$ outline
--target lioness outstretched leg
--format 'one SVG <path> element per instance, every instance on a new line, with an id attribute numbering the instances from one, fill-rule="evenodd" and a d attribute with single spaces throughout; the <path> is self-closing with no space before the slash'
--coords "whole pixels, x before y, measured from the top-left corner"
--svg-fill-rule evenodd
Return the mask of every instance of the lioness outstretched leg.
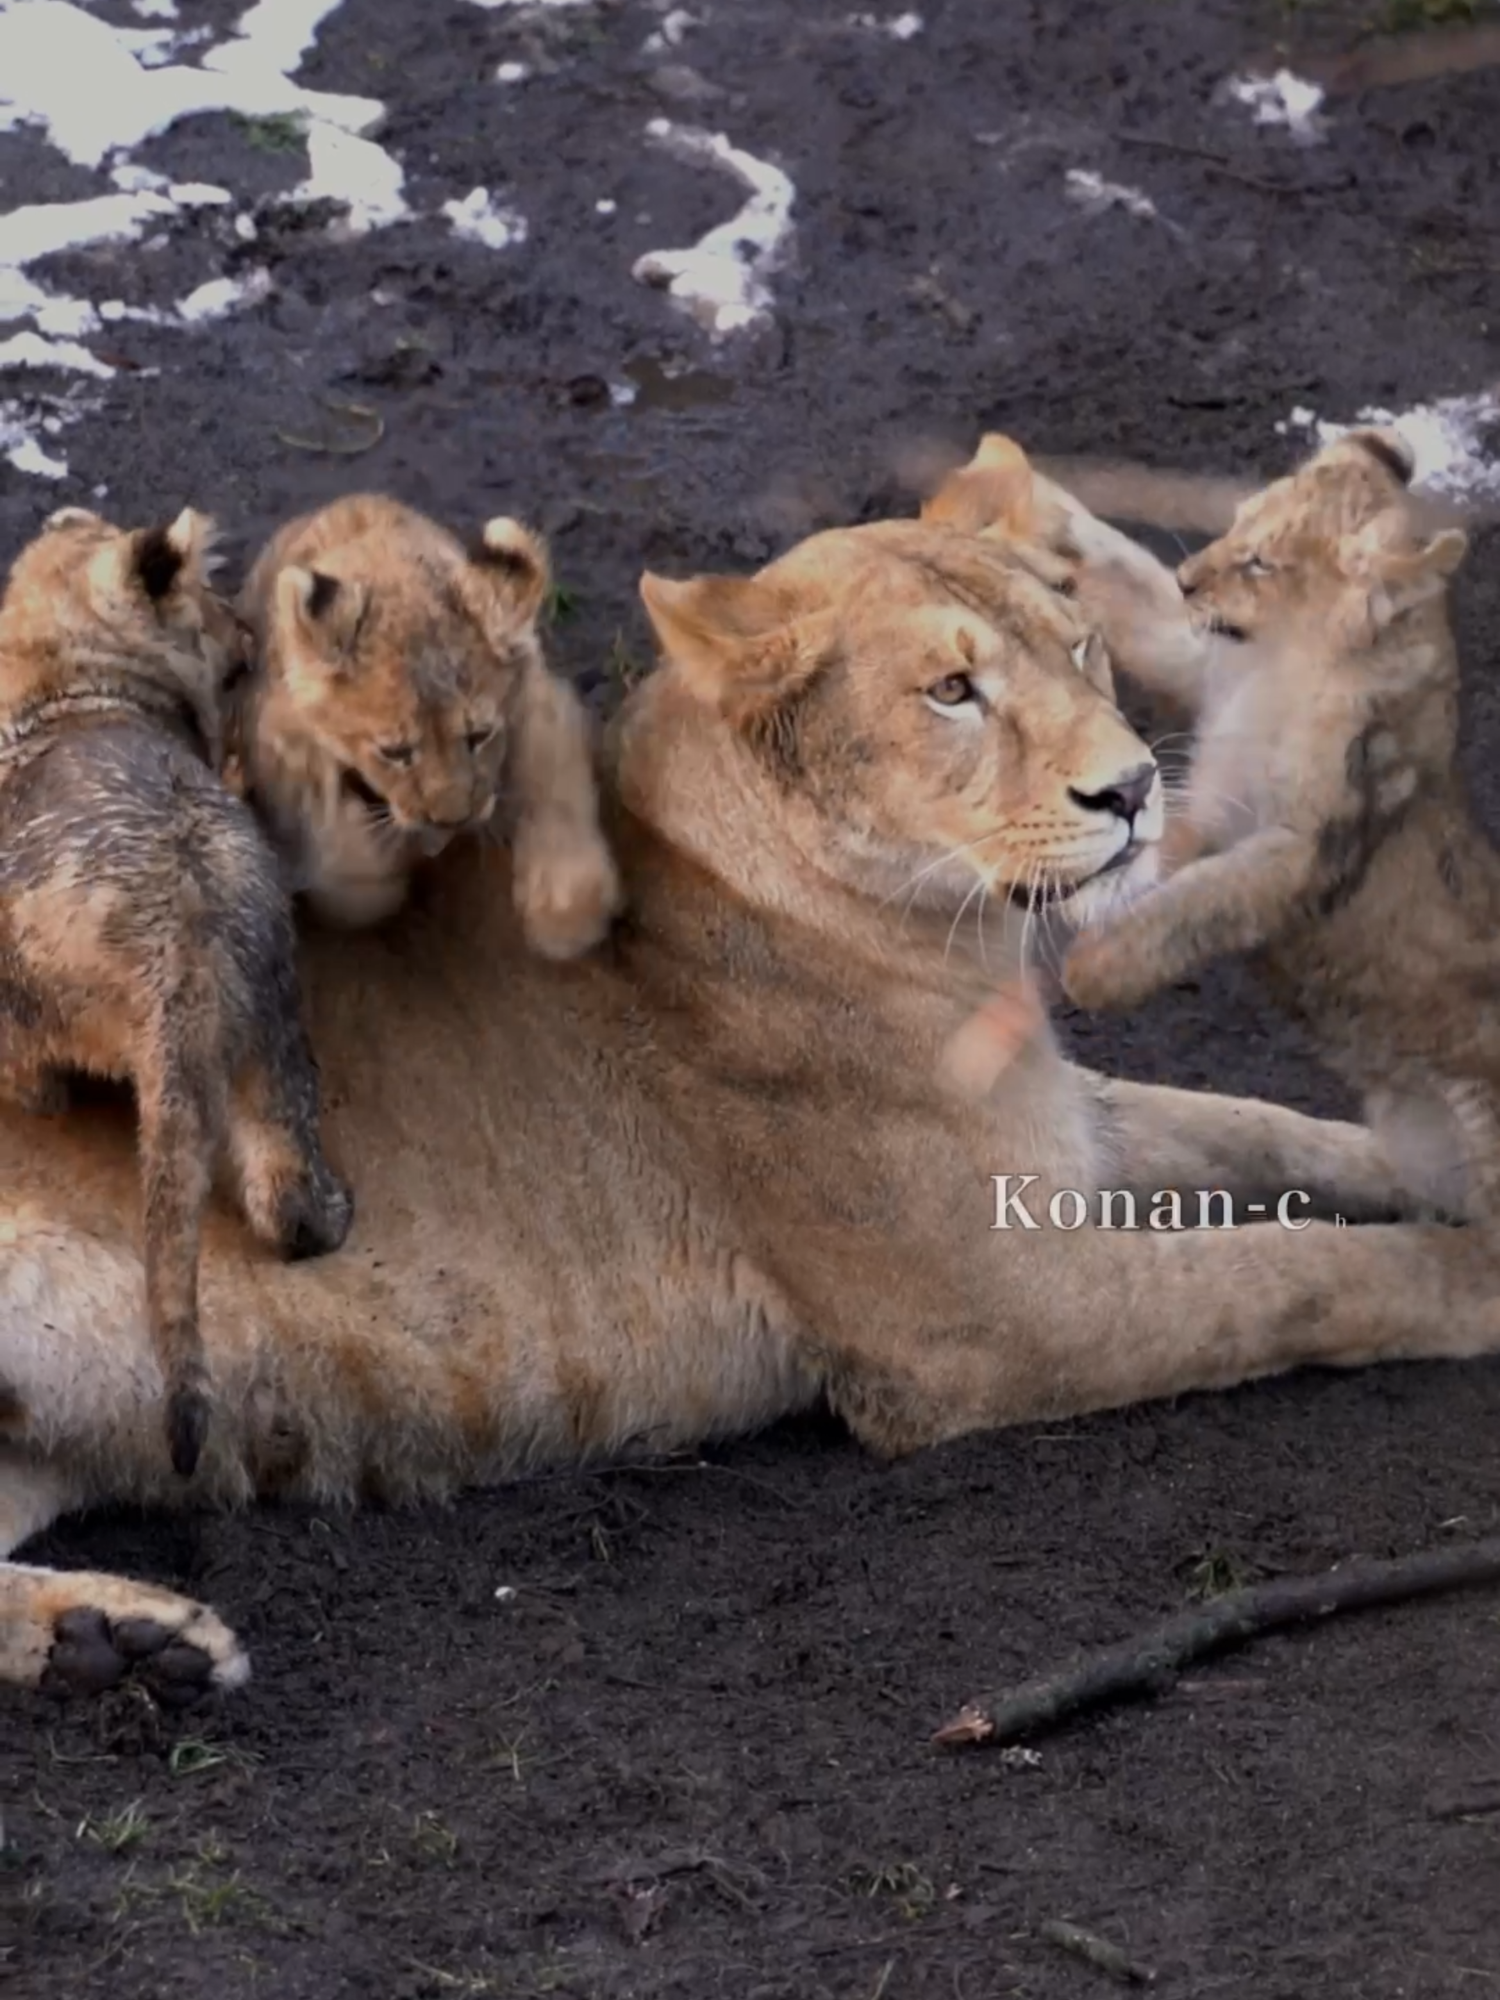
<path id="1" fill-rule="evenodd" d="M 514 897 L 529 945 L 543 956 L 561 961 L 578 957 L 601 941 L 622 904 L 618 870 L 601 830 L 588 714 L 576 693 L 539 660 L 528 663 L 519 689 L 510 771 L 515 797 Z"/>
<path id="2" fill-rule="evenodd" d="M 1293 1221 L 1315 1217 L 1356 1222 L 1416 1220 L 1431 1212 L 1424 1191 L 1407 1184 L 1377 1131 L 1361 1124 L 1313 1117 L 1267 1101 L 1133 1082 L 1089 1072 L 1100 1108 L 1109 1186 L 1129 1187 L 1140 1204 L 1149 1204 L 1159 1190 L 1176 1190 L 1183 1199 L 1185 1219 L 1195 1214 L 1198 1193 L 1221 1189 L 1230 1195 L 1236 1220 L 1253 1220 L 1257 1203 L 1264 1218 L 1274 1218 L 1278 1201 L 1290 1194 L 1287 1213 Z"/>
<path id="3" fill-rule="evenodd" d="M 1194 1392 L 1228 1388 L 1307 1365 L 1347 1368 L 1394 1360 L 1470 1358 L 1500 1350 L 1500 1259 L 1488 1232 L 1411 1224 L 1348 1229 L 1327 1224 L 1165 1231 L 1087 1228 L 1065 1233 L 1042 1219 L 1035 1232 L 1012 1228 L 995 1260 L 995 1298 L 988 1332 L 964 1320 L 905 1323 L 882 1338 L 879 1298 L 897 1284 L 896 1273 L 866 1272 L 861 1298 L 864 1335 L 837 1356 L 830 1370 L 829 1396 L 865 1444 L 887 1456 L 912 1451 L 976 1430 L 1076 1416 Z"/>
<path id="4" fill-rule="evenodd" d="M 248 1679 L 249 1663 L 233 1634 L 207 1607 L 171 1592 L 106 1574 L 59 1571 L 0 1560 L 0 1682 L 62 1694 L 95 1694 L 133 1675 L 167 1706 L 187 1705 L 214 1688 L 236 1688 Z M 0 1555 L 7 1555 L 76 1502 L 78 1495 L 56 1468 L 17 1449 L 0 1444 Z"/>

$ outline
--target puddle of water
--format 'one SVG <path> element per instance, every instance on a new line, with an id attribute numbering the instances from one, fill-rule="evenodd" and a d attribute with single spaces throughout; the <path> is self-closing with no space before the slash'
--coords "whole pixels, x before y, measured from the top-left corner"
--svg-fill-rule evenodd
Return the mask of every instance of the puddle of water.
<path id="1" fill-rule="evenodd" d="M 719 405 L 732 400 L 736 386 L 731 378 L 681 362 L 663 362 L 653 356 L 641 356 L 627 363 L 623 371 L 634 384 L 636 393 L 630 400 L 629 408 L 681 412 Z"/>

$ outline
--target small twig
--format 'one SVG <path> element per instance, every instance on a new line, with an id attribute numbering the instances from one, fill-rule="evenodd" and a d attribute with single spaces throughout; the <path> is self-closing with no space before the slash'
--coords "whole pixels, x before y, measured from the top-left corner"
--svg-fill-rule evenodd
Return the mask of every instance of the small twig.
<path id="1" fill-rule="evenodd" d="M 1003 1743 L 1057 1725 L 1079 1713 L 1120 1700 L 1165 1692 L 1188 1663 L 1287 1626 L 1445 1591 L 1500 1581 L 1500 1539 L 1492 1539 L 1384 1560 L 1354 1560 L 1336 1570 L 1313 1576 L 1282 1577 L 1221 1595 L 1160 1625 L 1152 1632 L 1080 1658 L 1062 1670 L 991 1698 L 969 1703 L 932 1737 L 938 1744 Z"/>
<path id="2" fill-rule="evenodd" d="M 361 440 L 343 442 L 305 437 L 289 433 L 278 428 L 275 434 L 282 442 L 295 449 L 320 454 L 356 456 L 369 451 L 381 442 L 385 433 L 384 421 L 378 411 L 367 405 L 323 399 L 323 407 L 334 413 L 360 418 L 373 426 L 372 434 Z"/>
<path id="3" fill-rule="evenodd" d="M 1435 1794 L 1426 1802 L 1429 1818 L 1445 1821 L 1478 1818 L 1500 1815 L 1500 1779 L 1488 1779 L 1456 1791 Z"/>
<path id="4" fill-rule="evenodd" d="M 1161 138 L 1113 129 L 1111 135 L 1122 144 L 1200 161 L 1212 172 L 1256 191 L 1278 196 L 1296 197 L 1341 193 L 1352 184 L 1349 175 L 1323 184 L 1269 180 L 1242 172 L 1222 156 L 1206 149 Z"/>
<path id="5" fill-rule="evenodd" d="M 1117 1946 L 1071 1923 L 1061 1920 L 1047 1920 L 1039 1926 L 1038 1935 L 1125 1984 L 1153 1984 L 1157 1977 L 1155 1970 L 1132 1959 Z"/>

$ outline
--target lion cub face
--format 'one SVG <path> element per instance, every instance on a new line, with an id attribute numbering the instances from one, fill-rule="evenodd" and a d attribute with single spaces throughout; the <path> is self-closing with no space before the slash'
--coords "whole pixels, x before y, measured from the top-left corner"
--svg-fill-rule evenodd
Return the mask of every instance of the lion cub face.
<path id="1" fill-rule="evenodd" d="M 292 545 L 270 588 L 266 659 L 278 707 L 271 726 L 282 737 L 309 740 L 337 771 L 343 800 L 363 807 L 378 824 L 435 852 L 457 833 L 490 820 L 501 786 L 515 691 L 537 646 L 535 625 L 550 577 L 544 547 L 524 527 L 507 519 L 492 520 L 469 552 L 396 504 L 370 501 L 348 520 L 348 534 L 304 553 Z"/>
<path id="2" fill-rule="evenodd" d="M 981 885 L 1019 900 L 1068 900 L 1097 884 L 1150 879 L 1162 826 L 1161 788 L 1152 754 L 1115 709 L 1105 647 L 1062 597 L 999 547 L 948 529 L 889 521 L 813 537 L 753 578 L 709 577 L 675 583 L 647 574 L 641 593 L 670 665 L 699 699 L 718 710 L 792 803 L 814 815 L 821 858 L 848 882 L 883 895 L 911 888 L 915 900 L 955 907 Z"/>
<path id="3" fill-rule="evenodd" d="M 1424 546 L 1414 536 L 1406 496 L 1414 465 L 1409 447 L 1394 430 L 1359 429 L 1346 434 L 1242 504 L 1229 531 L 1179 566 L 1178 580 L 1198 629 L 1237 648 L 1278 652 L 1293 645 L 1302 658 L 1344 657 L 1368 651 L 1396 615 L 1439 593 L 1467 551 L 1466 537 L 1454 529 L 1440 533 Z"/>

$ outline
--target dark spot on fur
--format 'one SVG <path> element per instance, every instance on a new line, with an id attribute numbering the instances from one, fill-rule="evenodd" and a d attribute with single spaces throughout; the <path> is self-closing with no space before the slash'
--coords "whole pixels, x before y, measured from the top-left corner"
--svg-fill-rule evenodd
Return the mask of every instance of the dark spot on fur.
<path id="1" fill-rule="evenodd" d="M 1408 448 L 1397 446 L 1388 439 L 1369 432 L 1354 432 L 1351 439 L 1405 487 L 1410 484 L 1414 471 L 1415 461 Z"/>
<path id="2" fill-rule="evenodd" d="M 1380 780 L 1389 769 L 1390 734 L 1382 724 L 1371 724 L 1347 746 L 1345 762 L 1346 783 L 1354 799 L 1349 811 L 1325 823 L 1318 835 L 1318 886 L 1314 903 L 1320 916 L 1327 917 L 1347 905 L 1362 885 L 1378 846 L 1400 825 L 1412 803 L 1411 794 L 1392 807 L 1382 809 L 1379 802 Z"/>
<path id="3" fill-rule="evenodd" d="M 745 727 L 746 741 L 781 784 L 789 786 L 799 783 L 805 775 L 800 738 L 801 703 L 794 699 L 777 705 L 755 716 Z"/>
<path id="4" fill-rule="evenodd" d="M 1438 858 L 1438 874 L 1443 887 L 1454 900 L 1461 900 L 1463 892 L 1463 882 L 1458 858 L 1451 845 L 1445 843 L 1440 850 Z"/>
<path id="5" fill-rule="evenodd" d="M 321 572 L 313 572 L 311 589 L 306 600 L 307 615 L 315 620 L 320 619 L 327 614 L 338 597 L 341 587 L 338 579 Z"/>
<path id="6" fill-rule="evenodd" d="M 210 1418 L 209 1400 L 200 1387 L 193 1386 L 176 1389 L 169 1400 L 167 1427 L 173 1469 L 179 1477 L 188 1478 L 195 1472 L 207 1437 Z"/>
<path id="7" fill-rule="evenodd" d="M 387 809 L 388 801 L 354 769 L 347 767 L 342 772 L 340 783 L 342 792 L 356 800 L 368 810 L 374 812 L 382 812 Z"/>
<path id="8" fill-rule="evenodd" d="M 168 528 L 157 527 L 143 532 L 137 542 L 135 552 L 135 568 L 137 576 L 148 598 L 158 603 L 167 596 L 174 586 L 182 570 L 184 557 L 171 541 Z"/>

